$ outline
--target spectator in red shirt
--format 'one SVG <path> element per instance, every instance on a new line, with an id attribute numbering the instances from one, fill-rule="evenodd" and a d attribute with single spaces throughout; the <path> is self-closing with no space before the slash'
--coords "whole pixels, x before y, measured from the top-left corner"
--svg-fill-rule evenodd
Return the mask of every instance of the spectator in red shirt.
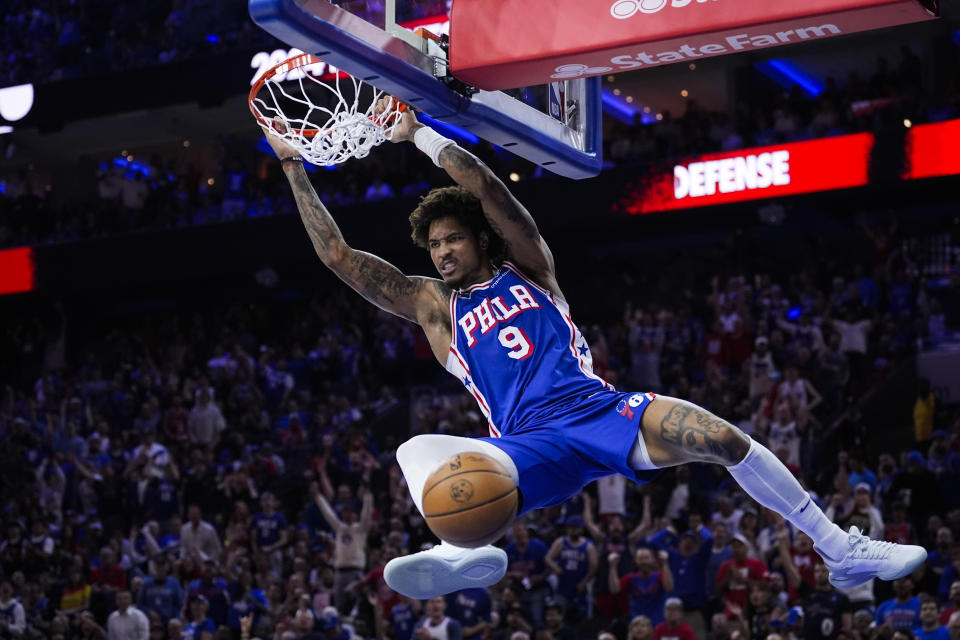
<path id="1" fill-rule="evenodd" d="M 907 509 L 903 502 L 895 502 L 892 507 L 892 521 L 885 523 L 884 534 L 885 541 L 903 544 L 910 544 L 914 538 L 912 525 L 907 519 Z"/>
<path id="2" fill-rule="evenodd" d="M 803 532 L 798 532 L 796 536 L 795 542 L 790 551 L 792 561 L 803 581 L 812 587 L 818 586 L 815 576 L 815 566 L 822 563 L 823 561 L 813 548 L 813 540 Z"/>
<path id="3" fill-rule="evenodd" d="M 742 320 L 736 319 L 733 323 L 733 331 L 724 335 L 722 349 L 725 363 L 735 371 L 739 371 L 743 363 L 751 356 L 753 345 L 753 337 L 745 328 Z"/>
<path id="4" fill-rule="evenodd" d="M 732 557 L 720 565 L 717 576 L 717 589 L 725 604 L 725 613 L 732 618 L 735 611 L 742 611 L 746 607 L 747 601 L 748 588 L 751 584 L 767 580 L 769 576 L 768 568 L 763 561 L 748 557 L 748 544 L 746 540 L 741 534 L 736 533 L 731 540 Z"/>
<path id="5" fill-rule="evenodd" d="M 280 432 L 280 438 L 281 444 L 286 448 L 290 448 L 302 445 L 307 441 L 308 435 L 302 424 L 298 414 L 290 414 L 288 427 Z"/>
<path id="6" fill-rule="evenodd" d="M 100 554 L 101 566 L 94 567 L 91 572 L 91 585 L 94 591 L 103 590 L 110 590 L 115 591 L 127 588 L 127 576 L 125 570 L 118 564 L 116 564 L 116 556 L 114 550 L 110 547 L 105 546 L 101 550 Z"/>
<path id="7" fill-rule="evenodd" d="M 128 588 L 127 575 L 124 569 L 116 563 L 116 556 L 114 550 L 106 546 L 101 549 L 100 556 L 100 565 L 92 569 L 90 575 L 90 583 L 92 590 L 90 605 L 90 609 L 98 619 L 104 619 L 113 607 L 116 592 Z"/>
<path id="8" fill-rule="evenodd" d="M 711 362 L 718 365 L 723 366 L 725 363 L 723 344 L 724 344 L 723 333 L 723 328 L 718 319 L 713 325 L 711 329 L 704 337 L 701 346 L 701 357 L 704 364 Z"/>
<path id="9" fill-rule="evenodd" d="M 683 612 L 683 604 L 680 598 L 672 597 L 666 600 L 664 607 L 664 614 L 665 620 L 656 626 L 653 632 L 653 640 L 698 640 L 692 628 L 682 620 Z"/>
<path id="10" fill-rule="evenodd" d="M 363 577 L 347 587 L 349 591 L 356 592 L 365 588 L 368 594 L 373 594 L 379 606 L 384 619 L 388 619 L 393 608 L 402 602 L 400 596 L 388 587 L 383 577 L 383 568 L 387 562 L 400 555 L 397 547 L 384 547 L 380 560 L 374 564 L 374 568 Z"/>

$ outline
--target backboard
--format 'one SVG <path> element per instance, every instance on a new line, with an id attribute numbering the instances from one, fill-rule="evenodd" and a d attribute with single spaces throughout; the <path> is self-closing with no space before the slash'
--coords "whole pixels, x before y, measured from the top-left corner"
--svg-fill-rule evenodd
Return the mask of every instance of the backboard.
<path id="1" fill-rule="evenodd" d="M 444 2 L 442 15 L 406 20 L 404 0 L 385 0 L 382 17 L 378 14 L 357 15 L 326 0 L 249 0 L 249 11 L 254 22 L 280 40 L 402 100 L 435 119 L 459 127 L 559 175 L 577 179 L 596 176 L 602 168 L 601 83 L 600 77 L 564 79 L 533 90 L 515 92 L 525 100 L 500 91 L 482 91 L 459 81 L 449 73 L 446 36 L 435 39 L 413 33 L 415 28 L 429 22 L 441 29 L 448 28 Z M 355 2 L 345 6 L 368 4 Z"/>

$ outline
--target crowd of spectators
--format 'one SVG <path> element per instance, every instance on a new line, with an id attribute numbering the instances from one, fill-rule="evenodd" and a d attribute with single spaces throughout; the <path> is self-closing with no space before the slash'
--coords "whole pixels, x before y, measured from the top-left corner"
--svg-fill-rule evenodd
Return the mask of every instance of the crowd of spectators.
<path id="1" fill-rule="evenodd" d="M 69 2 L 9 0 L 0 21 L 0 39 L 5 53 L 0 59 L 0 86 L 51 81 L 147 67 L 217 54 L 271 47 L 277 41 L 250 20 L 246 3 L 229 1 L 167 0 L 142 4 L 118 6 L 107 0 L 76 0 Z M 410 20 L 448 13 L 447 0 L 405 0 L 398 4 L 398 21 Z M 335 3 L 375 24 L 383 25 L 384 6 L 382 2 L 362 2 L 349 1 Z"/>
<path id="2" fill-rule="evenodd" d="M 585 328 L 597 372 L 619 387 L 649 390 L 687 398 L 733 421 L 775 451 L 840 526 L 855 525 L 877 538 L 925 544 L 931 556 L 913 575 L 892 584 L 876 581 L 841 593 L 832 588 L 809 538 L 744 496 L 720 466 L 690 465 L 668 470 L 656 482 L 639 488 L 618 475 L 604 479 L 561 506 L 537 511 L 517 524 L 504 541 L 510 561 L 507 578 L 490 590 L 470 590 L 422 603 L 401 597 L 385 586 L 381 569 L 390 558 L 436 543 L 410 499 L 392 452 L 408 435 L 425 432 L 482 435 L 486 426 L 470 398 L 433 363 L 430 351 L 416 327 L 377 310 L 344 288 L 321 292 L 311 303 L 249 304 L 111 320 L 112 329 L 78 345 L 65 340 L 66 353 L 39 376 L 7 385 L 0 396 L 0 463 L 3 533 L 0 543 L 0 638 L 240 638 L 244 619 L 261 639 L 526 640 L 768 639 L 929 640 L 960 637 L 960 494 L 960 420 L 928 392 L 901 390 L 904 407 L 916 400 L 915 421 L 890 434 L 867 433 L 868 426 L 833 428 L 835 418 L 929 333 L 928 325 L 960 328 L 960 278 L 944 293 L 931 295 L 903 257 L 880 251 L 884 259 L 865 268 L 815 255 L 789 273 L 719 276 L 688 292 L 675 281 L 682 267 L 649 275 L 668 285 L 627 306 L 619 317 L 596 318 Z M 607 286 L 629 291 L 627 275 Z"/>

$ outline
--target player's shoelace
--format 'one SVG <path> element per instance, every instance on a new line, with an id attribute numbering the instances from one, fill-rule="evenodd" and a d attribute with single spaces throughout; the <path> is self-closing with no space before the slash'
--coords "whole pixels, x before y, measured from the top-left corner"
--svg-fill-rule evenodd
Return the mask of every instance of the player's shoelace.
<path id="1" fill-rule="evenodd" d="M 865 535 L 858 529 L 854 526 L 849 530 L 848 537 L 848 542 L 853 552 L 859 552 L 858 559 L 871 559 L 882 560 L 887 558 L 891 553 L 896 545 L 890 542 L 874 540 Z"/>

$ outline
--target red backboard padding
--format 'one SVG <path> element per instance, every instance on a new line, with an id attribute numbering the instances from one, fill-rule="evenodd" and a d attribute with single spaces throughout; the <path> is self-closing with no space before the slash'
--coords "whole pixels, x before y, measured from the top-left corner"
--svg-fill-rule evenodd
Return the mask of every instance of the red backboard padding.
<path id="1" fill-rule="evenodd" d="M 778 46 L 925 20 L 936 17 L 916 0 L 806 0 L 800 3 L 765 0 L 579 0 L 570 3 L 553 0 L 454 0 L 451 11 L 450 59 L 452 72 L 460 80 L 487 90 L 536 85 L 567 78 L 600 75 Z"/>

